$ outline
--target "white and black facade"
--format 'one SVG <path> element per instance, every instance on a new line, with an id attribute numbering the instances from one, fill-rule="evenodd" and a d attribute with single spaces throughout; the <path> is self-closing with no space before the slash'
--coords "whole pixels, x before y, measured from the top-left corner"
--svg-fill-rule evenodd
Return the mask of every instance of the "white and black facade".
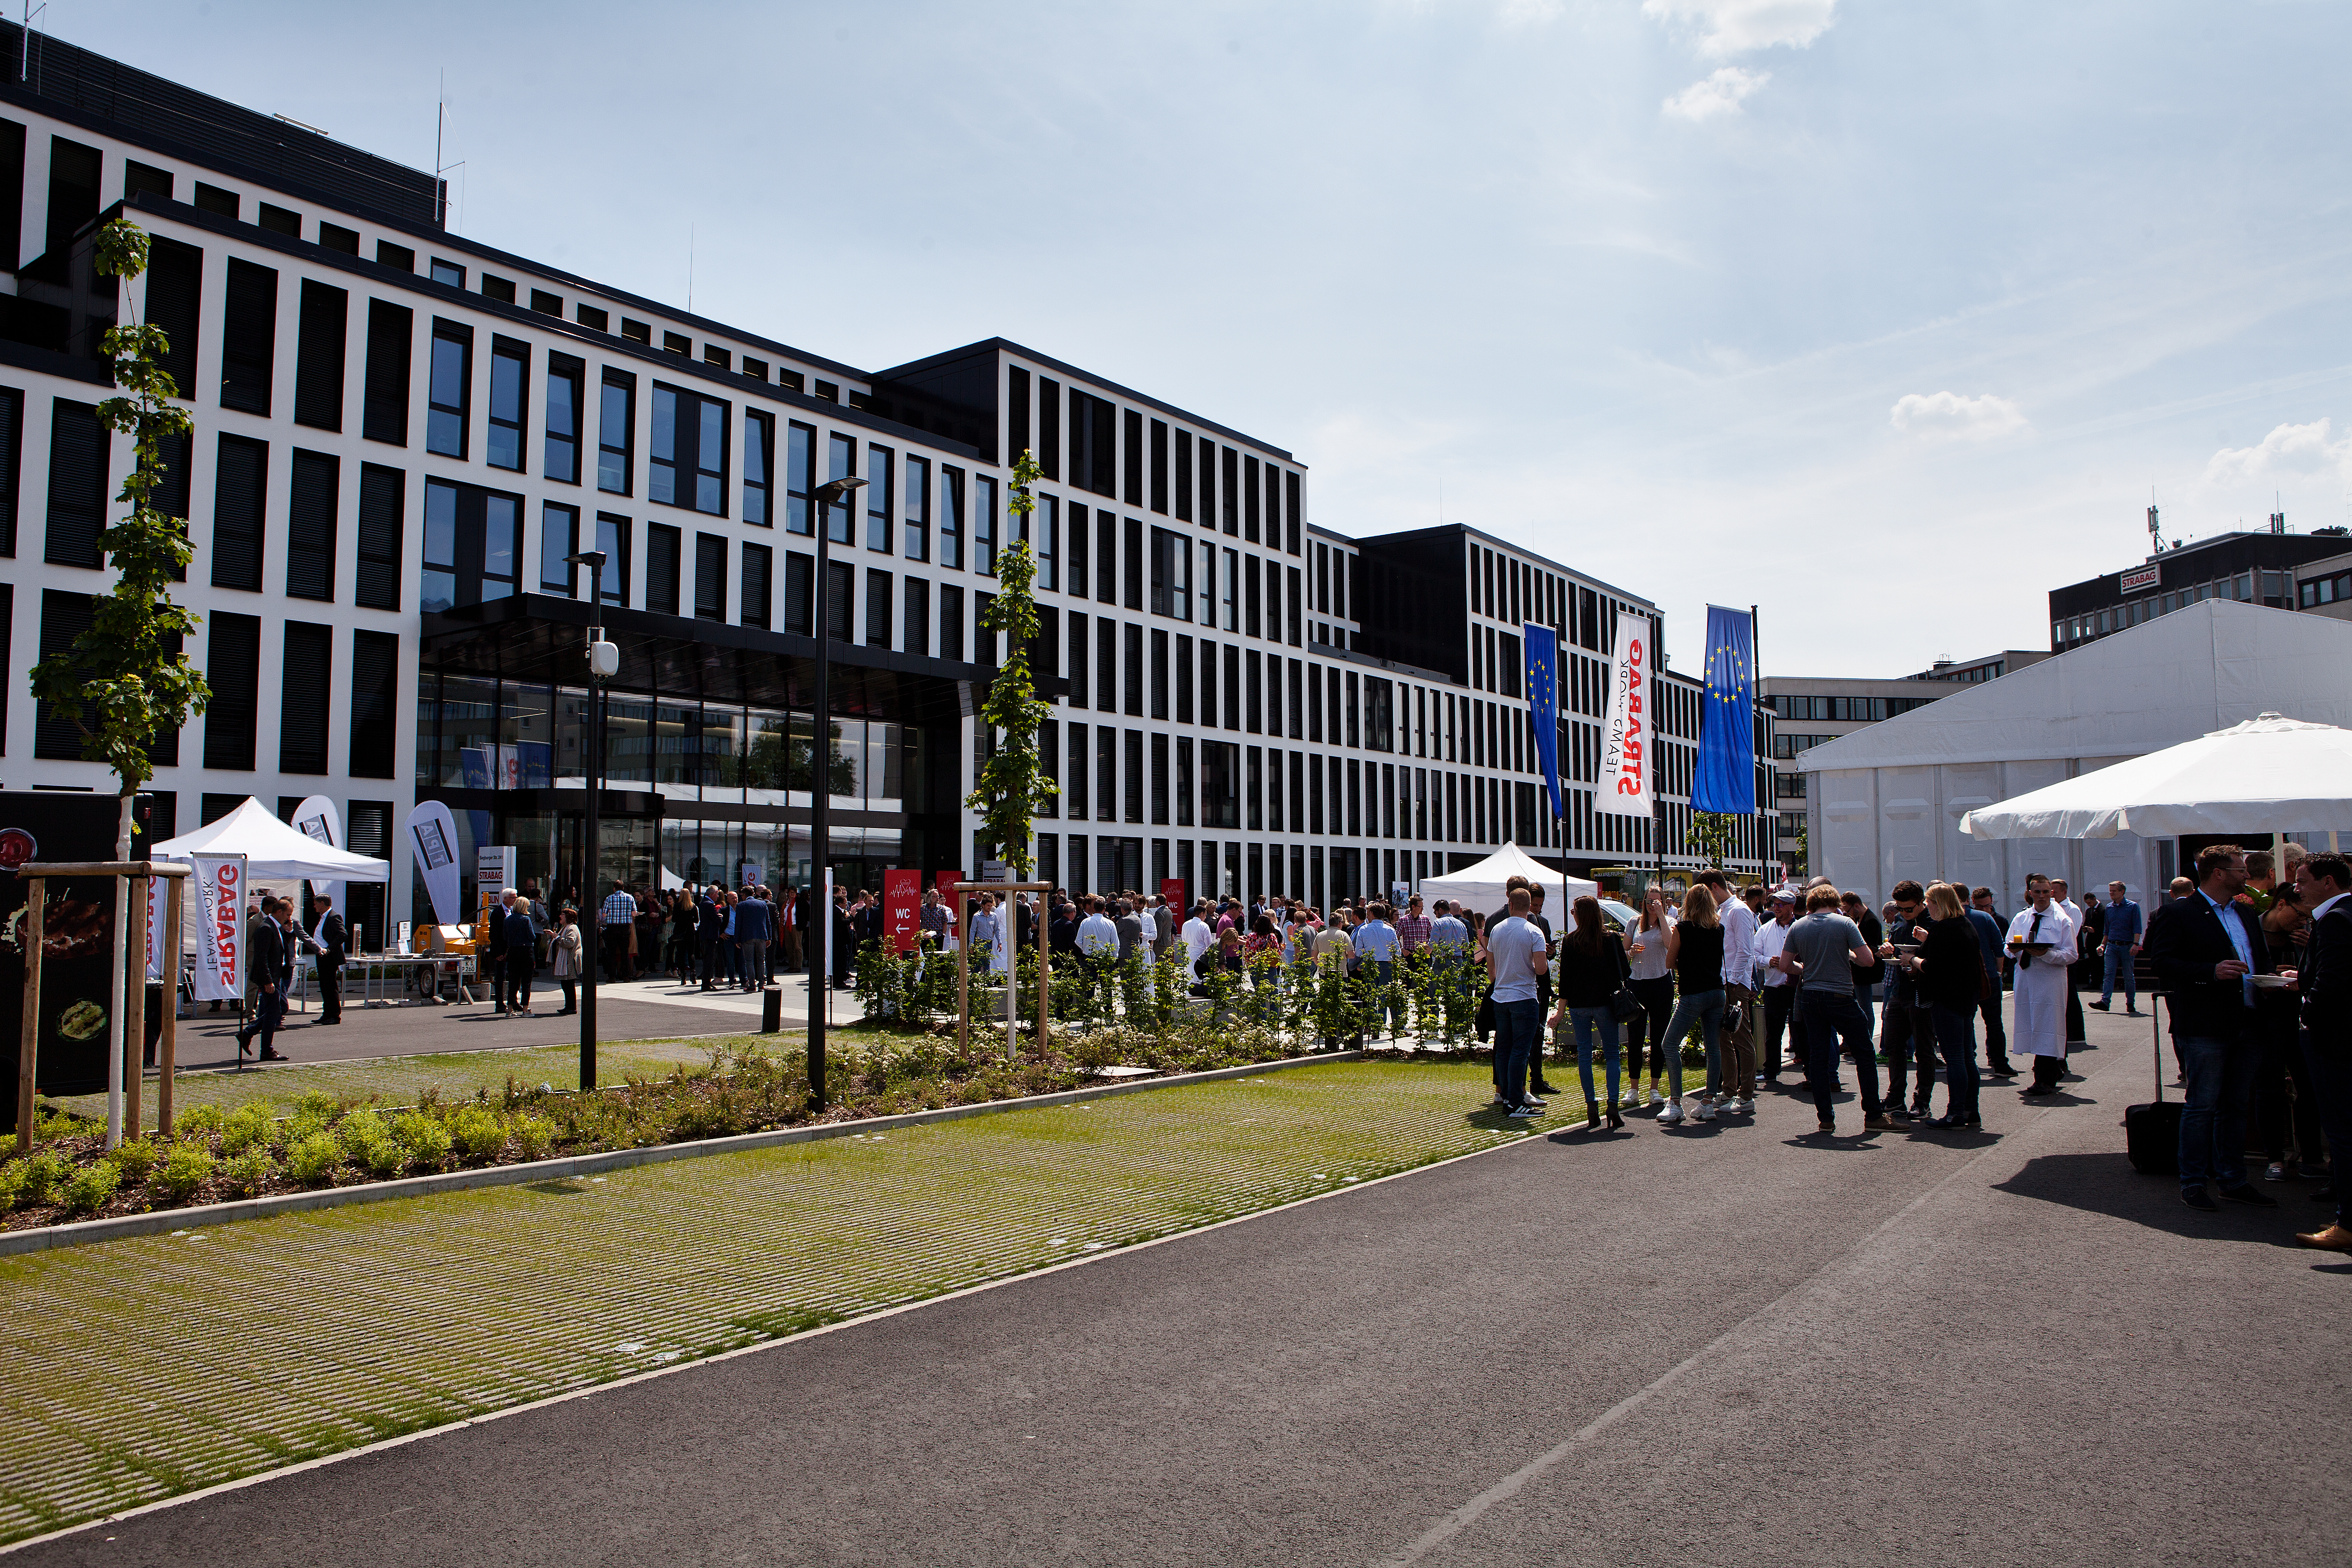
<path id="1" fill-rule="evenodd" d="M 583 880 L 584 628 L 601 623 L 624 653 L 611 703 L 599 874 L 649 883 L 760 869 L 772 881 L 805 877 L 814 618 L 833 638 L 832 848 L 844 879 L 877 884 L 882 868 L 968 868 L 980 853 L 963 799 L 990 738 L 973 715 L 997 653 L 980 623 L 1010 531 L 1009 459 L 1033 448 L 1044 471 L 1027 535 L 1040 563 L 1037 670 L 1055 710 L 1044 739 L 1062 795 L 1037 827 L 1043 874 L 1078 889 L 1157 882 L 1329 898 L 1444 871 L 1509 839 L 1576 868 L 1652 863 L 1650 834 L 1590 809 L 1606 651 L 1615 616 L 1655 606 L 1487 534 L 1457 527 L 1357 541 L 1307 521 L 1307 468 L 1286 451 L 1001 339 L 880 372 L 863 371 L 446 234 L 432 177 L 51 41 L 37 89 L 0 83 L 0 189 L 19 191 L 15 297 L 0 307 L 0 618 L 16 679 L 0 708 L 0 788 L 108 788 L 60 717 L 38 713 L 20 672 L 71 639 L 110 580 L 95 545 L 132 456 L 93 416 L 110 390 L 96 342 L 121 305 L 89 271 L 90 230 L 119 208 L 153 237 L 149 273 L 123 292 L 140 318 L 165 328 L 194 434 L 169 460 L 166 507 L 187 520 L 196 552 L 180 597 L 203 618 L 189 654 L 212 684 L 212 708 L 158 750 L 150 827 L 166 837 L 257 795 L 286 809 L 315 792 L 341 803 L 352 848 L 383 855 L 416 800 L 446 801 L 467 838 L 515 846 L 521 872 L 566 888 Z M 1517 668 L 1517 626 L 1536 618 L 1563 634 L 1563 766 L 1574 802 L 1564 832 L 1542 803 Z M 1657 679 L 1667 867 L 1695 863 L 1682 846 L 1700 688 L 1671 672 Z M 356 917 L 376 931 L 415 901 L 399 858 L 388 907 L 359 889 Z M 853 510 L 815 516 L 814 488 L 843 474 L 867 479 Z M 593 546 L 610 555 L 601 591 L 562 558 Z M 1743 860 L 1764 853 L 1770 796 L 1763 786 Z M 831 580 L 815 582 L 815 528 L 830 530 Z"/>

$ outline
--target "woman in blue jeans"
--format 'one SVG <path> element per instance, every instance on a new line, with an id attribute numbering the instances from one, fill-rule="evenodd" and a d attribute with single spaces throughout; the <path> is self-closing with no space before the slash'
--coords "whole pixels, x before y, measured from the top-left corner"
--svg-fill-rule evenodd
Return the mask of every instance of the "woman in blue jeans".
<path id="1" fill-rule="evenodd" d="M 1645 1029 L 1649 1050 L 1650 1105 L 1656 1106 L 1664 1102 L 1657 1083 L 1665 1062 L 1665 1029 L 1675 1007 L 1675 984 L 1668 945 L 1673 921 L 1665 891 L 1654 885 L 1647 890 L 1636 929 L 1629 937 L 1632 957 L 1630 987 L 1643 1005 L 1643 1013 L 1629 1022 L 1625 1053 L 1627 1084 L 1623 1100 L 1630 1109 L 1641 1108 Z"/>
<path id="2" fill-rule="evenodd" d="M 1598 1130 L 1605 1114 L 1610 1128 L 1623 1126 L 1618 1105 L 1621 1071 L 1621 1045 L 1618 1022 L 1611 1004 L 1630 973 L 1623 940 L 1604 930 L 1599 901 L 1583 895 L 1571 905 L 1574 926 L 1562 939 L 1559 957 L 1552 970 L 1558 1003 L 1550 1022 L 1556 1036 L 1563 1016 L 1570 1019 L 1574 1034 L 1582 1088 L 1588 1110 L 1588 1131 Z M 1593 1037 L 1597 1030 L 1605 1051 L 1607 1095 L 1605 1113 L 1596 1094 L 1593 1075 Z"/>
<path id="3" fill-rule="evenodd" d="M 1669 952 L 1682 994 L 1667 1027 L 1665 1047 L 1674 1068 L 1673 1097 L 1657 1119 L 1662 1126 L 1681 1122 L 1681 1046 L 1695 1026 L 1703 1031 L 1707 1068 L 1706 1089 L 1692 1117 L 1700 1122 L 1714 1120 L 1720 1094 L 1726 1108 L 1738 1108 L 1742 1086 L 1727 1089 L 1722 1081 L 1720 1035 L 1726 999 L 1722 971 L 1726 938 L 1710 889 L 1696 883 L 1685 897 L 1682 915 L 1669 938 Z"/>

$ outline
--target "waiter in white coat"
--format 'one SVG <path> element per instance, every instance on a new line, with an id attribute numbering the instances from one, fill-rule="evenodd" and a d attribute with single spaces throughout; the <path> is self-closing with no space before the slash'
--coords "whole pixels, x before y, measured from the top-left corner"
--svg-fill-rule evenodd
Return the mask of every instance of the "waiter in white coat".
<path id="1" fill-rule="evenodd" d="M 2071 994 L 2070 967 L 2076 960 L 2076 925 L 2054 900 L 2050 879 L 2035 873 L 2027 879 L 2028 907 L 2012 918 L 2006 945 L 2016 964 L 2011 1051 L 2033 1056 L 2033 1082 L 2023 1092 L 2029 1096 L 2054 1093 L 2063 1072 L 2067 1040 L 2067 1001 Z M 2046 952 L 2032 949 L 2044 942 L 2052 944 Z"/>

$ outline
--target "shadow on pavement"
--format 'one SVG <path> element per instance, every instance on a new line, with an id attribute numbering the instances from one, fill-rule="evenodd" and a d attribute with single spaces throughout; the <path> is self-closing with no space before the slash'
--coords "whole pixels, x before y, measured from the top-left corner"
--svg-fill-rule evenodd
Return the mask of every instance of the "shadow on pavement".
<path id="1" fill-rule="evenodd" d="M 2280 1201 L 2277 1208 L 2263 1208 L 2221 1200 L 2219 1213 L 2207 1214 L 2181 1203 L 2178 1181 L 2169 1175 L 2143 1175 L 2131 1168 L 2117 1135 L 2117 1147 L 2112 1153 L 2074 1153 L 2031 1158 L 2010 1180 L 1995 1184 L 1992 1189 L 2141 1225 L 2172 1235 L 2296 1248 L 2295 1231 L 2317 1227 L 2320 1210 L 2293 1185 L 2283 1184 L 2268 1194 Z"/>

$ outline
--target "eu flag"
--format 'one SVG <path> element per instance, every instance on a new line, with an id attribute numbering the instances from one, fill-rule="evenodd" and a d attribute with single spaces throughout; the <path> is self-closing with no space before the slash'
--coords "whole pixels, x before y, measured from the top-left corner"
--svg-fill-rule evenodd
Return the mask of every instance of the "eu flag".
<path id="1" fill-rule="evenodd" d="M 1748 613 L 1710 605 L 1708 609 L 1706 694 L 1692 801 L 1694 810 L 1747 816 L 1756 813 L 1753 717 L 1755 694 L 1751 621 Z"/>
<path id="2" fill-rule="evenodd" d="M 1552 628 L 1535 623 L 1523 624 L 1526 686 L 1538 760 L 1555 818 L 1564 817 L 1558 763 L 1557 636 Z"/>

